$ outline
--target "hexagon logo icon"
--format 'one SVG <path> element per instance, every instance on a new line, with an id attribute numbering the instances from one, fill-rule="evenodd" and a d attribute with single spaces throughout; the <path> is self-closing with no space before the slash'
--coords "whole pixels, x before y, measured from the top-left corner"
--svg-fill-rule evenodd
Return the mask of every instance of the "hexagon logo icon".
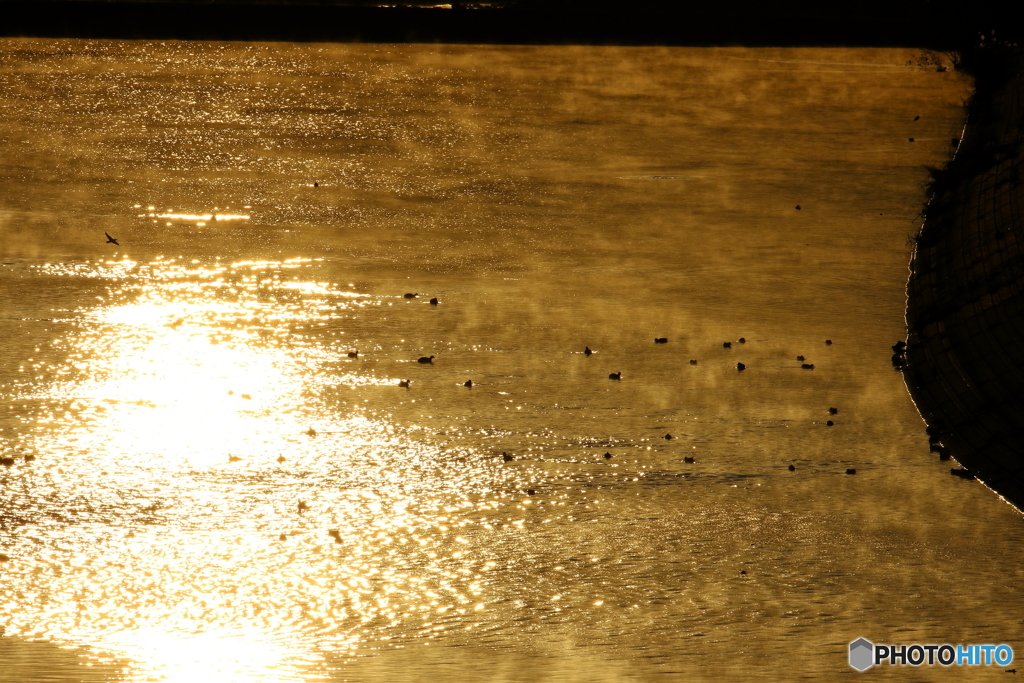
<path id="1" fill-rule="evenodd" d="M 850 666 L 859 671 L 863 672 L 873 665 L 873 656 L 874 648 L 871 642 L 862 637 L 854 641 L 849 644 L 849 662 Z"/>

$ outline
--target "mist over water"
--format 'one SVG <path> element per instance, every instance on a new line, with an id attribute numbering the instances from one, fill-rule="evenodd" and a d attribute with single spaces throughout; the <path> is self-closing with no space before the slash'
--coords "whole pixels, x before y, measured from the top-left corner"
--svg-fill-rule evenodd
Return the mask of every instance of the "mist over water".
<path id="1" fill-rule="evenodd" d="M 770 676 L 821 678 L 847 672 L 846 644 L 861 636 L 881 642 L 1011 643 L 1020 631 L 1021 516 L 980 484 L 960 480 L 929 452 L 922 423 L 888 357 L 903 332 L 904 283 L 928 165 L 942 164 L 961 128 L 966 79 L 928 66 L 915 51 L 337 45 L 7 40 L 0 42 L 0 448 L 14 463 L 0 468 L 0 661 L 0 680 L 383 681 L 441 678 L 496 681 L 746 680 Z M 918 680 L 945 680 L 954 671 L 924 668 Z"/>

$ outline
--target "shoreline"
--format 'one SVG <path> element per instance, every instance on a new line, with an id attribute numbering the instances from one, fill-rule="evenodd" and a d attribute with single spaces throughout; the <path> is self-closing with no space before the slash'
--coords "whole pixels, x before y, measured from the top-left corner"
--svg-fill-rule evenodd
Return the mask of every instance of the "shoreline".
<path id="1" fill-rule="evenodd" d="M 1024 237 L 1021 223 L 1024 207 L 1024 55 L 1014 47 L 999 43 L 964 52 L 962 68 L 976 78 L 976 91 L 967 105 L 967 123 L 955 156 L 944 168 L 932 171 L 931 197 L 910 265 L 906 319 L 908 330 L 904 381 L 919 411 L 929 426 L 933 451 L 945 459 L 951 457 L 969 470 L 958 476 L 974 476 L 1016 508 L 1024 511 L 1024 458 L 1019 453 L 1020 430 L 1024 422 L 1024 371 L 1016 357 L 1024 339 Z"/>

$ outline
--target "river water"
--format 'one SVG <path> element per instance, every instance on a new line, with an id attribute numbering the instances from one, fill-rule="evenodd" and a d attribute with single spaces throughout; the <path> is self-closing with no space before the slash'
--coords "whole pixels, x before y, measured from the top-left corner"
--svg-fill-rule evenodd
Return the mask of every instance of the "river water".
<path id="1" fill-rule="evenodd" d="M 432 677 L 476 681 L 816 680 L 847 672 L 848 642 L 1010 643 L 1021 634 L 1022 517 L 980 484 L 955 478 L 933 454 L 888 348 L 904 335 L 904 284 L 928 166 L 942 164 L 960 130 L 969 80 L 912 50 L 405 46 L 0 40 L 0 448 L 14 462 L 0 469 L 0 681 L 417 681 Z M 980 676 L 979 669 L 922 667 L 915 681 Z"/>

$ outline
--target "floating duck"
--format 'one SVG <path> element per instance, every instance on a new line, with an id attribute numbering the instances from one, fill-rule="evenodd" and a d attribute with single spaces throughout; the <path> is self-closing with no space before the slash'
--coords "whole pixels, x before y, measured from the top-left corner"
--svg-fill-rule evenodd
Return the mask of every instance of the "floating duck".
<path id="1" fill-rule="evenodd" d="M 603 457 L 606 459 L 610 459 L 614 457 L 613 456 L 610 452 L 606 452 Z"/>
<path id="2" fill-rule="evenodd" d="M 688 463 L 691 464 L 695 463 L 695 458 L 690 456 L 684 456 L 684 463 Z"/>
<path id="3" fill-rule="evenodd" d="M 723 348 L 731 348 L 732 345 L 731 342 L 725 342 L 722 344 Z"/>
<path id="4" fill-rule="evenodd" d="M 830 427 L 835 425 L 834 421 L 830 420 L 827 420 L 825 424 Z"/>
<path id="5" fill-rule="evenodd" d="M 432 305 L 437 306 L 439 303 L 438 299 L 435 297 L 433 298 L 431 298 L 429 302 Z"/>
<path id="6" fill-rule="evenodd" d="M 358 350 L 354 350 L 347 353 L 348 358 L 357 358 L 359 354 Z"/>
<path id="7" fill-rule="evenodd" d="M 742 337 L 737 340 L 739 342 L 737 343 L 745 344 L 746 342 L 745 338 Z"/>
<path id="8" fill-rule="evenodd" d="M 428 357 L 420 357 L 417 361 L 418 363 L 423 364 L 432 364 L 432 361 L 435 356 L 432 356 Z"/>
<path id="9" fill-rule="evenodd" d="M 588 357 L 592 355 L 594 352 L 588 347 L 590 346 L 585 346 L 584 355 Z"/>
<path id="10" fill-rule="evenodd" d="M 309 507 L 304 501 L 300 500 L 297 507 L 300 514 L 308 510 L 310 508 Z"/>
<path id="11" fill-rule="evenodd" d="M 416 293 L 405 293 L 403 298 L 410 299 L 415 298 L 419 295 Z"/>
<path id="12" fill-rule="evenodd" d="M 277 459 L 276 458 L 277 462 L 282 463 L 286 461 L 286 458 L 285 458 L 282 453 Z"/>
<path id="13" fill-rule="evenodd" d="M 316 436 L 317 434 L 316 430 L 311 427 L 304 433 L 307 435 L 311 437 Z"/>
<path id="14" fill-rule="evenodd" d="M 845 473 L 848 475 L 855 475 L 857 472 L 855 468 L 848 468 Z"/>
<path id="15" fill-rule="evenodd" d="M 736 366 L 736 367 L 738 371 L 742 371 L 746 369 L 746 365 L 742 362 L 738 362 Z"/>
<path id="16" fill-rule="evenodd" d="M 796 205 L 795 208 L 795 210 L 801 210 L 801 206 L 800 205 Z"/>
<path id="17" fill-rule="evenodd" d="M 798 355 L 795 360 L 800 361 L 804 361 L 805 359 L 806 358 L 802 355 Z"/>
<path id="18" fill-rule="evenodd" d="M 795 471 L 796 469 L 794 465 L 792 464 L 791 463 L 788 467 L 788 470 L 791 472 Z"/>
<path id="19" fill-rule="evenodd" d="M 690 365 L 697 365 L 698 363 L 698 361 L 693 359 L 692 358 L 689 362 Z"/>
<path id="20" fill-rule="evenodd" d="M 515 459 L 514 458 L 514 457 L 506 452 L 503 452 L 502 455 L 503 462 L 509 462 Z"/>
<path id="21" fill-rule="evenodd" d="M 801 366 L 802 369 L 811 370 L 815 368 L 814 364 L 808 363 L 803 363 Z"/>
<path id="22" fill-rule="evenodd" d="M 832 345 L 833 343 L 831 339 L 826 339 L 824 343 L 827 345 Z"/>
<path id="23" fill-rule="evenodd" d="M 833 407 L 829 407 L 828 411 L 830 415 L 835 415 L 838 413 L 838 409 Z"/>
<path id="24" fill-rule="evenodd" d="M 665 344 L 668 342 L 668 338 L 664 337 L 660 337 L 662 338 L 656 338 L 654 339 L 654 343 L 659 344 Z"/>
<path id="25" fill-rule="evenodd" d="M 612 373 L 608 375 L 608 378 L 612 380 L 621 380 L 621 374 L 622 376 L 621 370 L 620 372 Z"/>
<path id="26" fill-rule="evenodd" d="M 242 460 L 242 458 L 233 455 L 229 455 L 229 462 L 237 462 Z"/>
<path id="27" fill-rule="evenodd" d="M 670 434 L 666 434 L 663 438 L 667 440 L 672 440 L 673 438 L 674 437 Z"/>
<path id="28" fill-rule="evenodd" d="M 473 383 L 471 379 L 465 382 L 463 386 L 464 386 L 468 388 L 472 388 L 473 384 Z"/>
<path id="29" fill-rule="evenodd" d="M 400 380 L 398 384 L 399 387 L 409 388 L 411 380 L 405 379 L 407 380 Z"/>

